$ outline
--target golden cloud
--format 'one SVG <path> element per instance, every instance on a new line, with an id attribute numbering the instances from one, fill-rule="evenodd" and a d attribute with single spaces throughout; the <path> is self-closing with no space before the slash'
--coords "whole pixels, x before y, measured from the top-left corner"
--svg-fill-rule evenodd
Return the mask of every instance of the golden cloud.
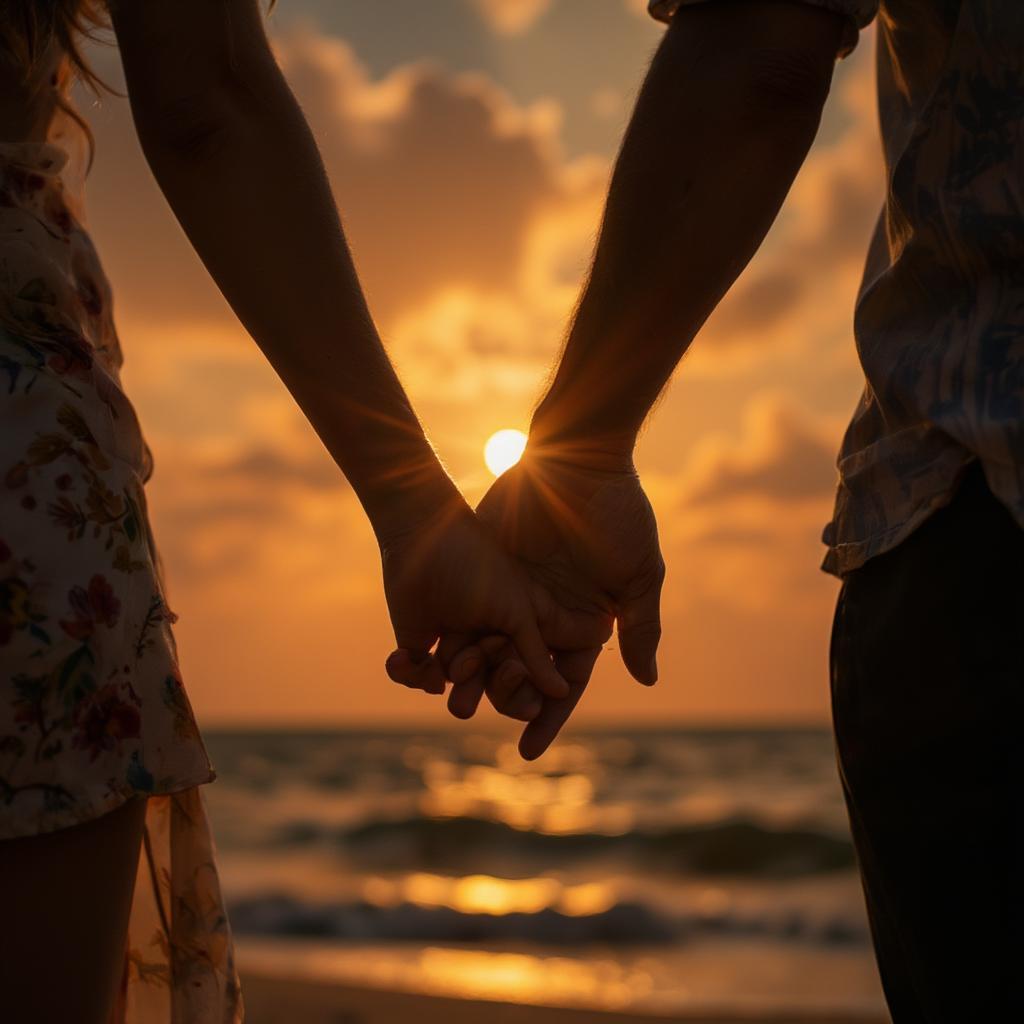
<path id="1" fill-rule="evenodd" d="M 686 474 L 683 502 L 690 507 L 745 497 L 765 498 L 785 502 L 833 497 L 838 478 L 835 462 L 836 440 L 831 430 L 824 429 L 798 410 L 788 401 L 776 395 L 757 395 L 750 402 L 745 412 L 742 438 L 738 442 L 712 437 L 702 439 L 696 447 Z"/>
<path id="2" fill-rule="evenodd" d="M 551 6 L 551 0 L 471 0 L 474 7 L 487 22 L 498 32 L 505 35 L 514 35 L 522 33 L 532 26 Z"/>

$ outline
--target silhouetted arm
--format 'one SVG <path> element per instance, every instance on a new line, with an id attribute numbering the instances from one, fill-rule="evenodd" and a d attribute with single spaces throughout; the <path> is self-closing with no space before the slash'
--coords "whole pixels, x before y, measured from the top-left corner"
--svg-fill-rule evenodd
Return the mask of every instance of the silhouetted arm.
<path id="1" fill-rule="evenodd" d="M 399 648 L 408 655 L 415 684 L 443 693 L 444 674 L 428 652 L 443 629 L 492 630 L 510 636 L 538 688 L 559 697 L 568 691 L 551 662 L 537 626 L 533 583 L 481 526 L 436 458 L 384 351 L 363 298 L 320 156 L 305 119 L 270 52 L 257 0 L 115 0 L 110 4 L 137 131 L 150 167 L 185 232 L 230 305 L 274 367 L 352 485 L 369 516 L 381 545 L 384 587 Z"/>
<path id="2" fill-rule="evenodd" d="M 551 387 L 534 414 L 530 448 L 572 459 L 630 454 L 640 426 L 693 337 L 757 249 L 776 216 L 816 133 L 844 27 L 843 16 L 794 0 L 728 0 L 681 7 L 666 31 L 642 88 L 615 167 L 593 265 Z"/>
<path id="3" fill-rule="evenodd" d="M 267 42 L 257 0 L 121 0 L 111 6 L 137 131 L 152 172 L 191 242 L 238 317 L 271 362 L 354 487 L 379 535 L 407 529 L 428 511 L 462 499 L 437 460 L 381 344 L 359 284 L 319 152 L 304 117 L 278 67 Z"/>
<path id="4" fill-rule="evenodd" d="M 633 466 L 632 452 L 639 428 L 692 338 L 760 245 L 813 141 L 839 47 L 849 44 L 849 26 L 842 16 L 795 0 L 715 0 L 681 7 L 663 38 L 643 86 L 616 163 L 594 261 L 552 385 L 535 412 L 524 460 L 496 481 L 477 509 L 510 551 L 521 556 L 561 604 L 587 611 L 598 626 L 615 618 L 623 663 L 637 680 L 651 685 L 658 677 L 656 654 L 661 634 L 660 596 L 665 573 L 654 515 Z M 568 698 L 544 700 L 520 739 L 524 757 L 538 757 L 554 739 L 584 693 L 598 651 L 550 636 L 571 689 Z M 486 673 L 464 673 L 468 650 L 485 653 L 490 639 L 470 649 L 471 637 L 442 637 L 441 651 L 461 653 L 463 662 L 452 661 L 451 711 L 461 718 L 472 715 L 485 689 L 500 710 L 507 698 L 500 674 L 513 655 L 499 648 Z"/>

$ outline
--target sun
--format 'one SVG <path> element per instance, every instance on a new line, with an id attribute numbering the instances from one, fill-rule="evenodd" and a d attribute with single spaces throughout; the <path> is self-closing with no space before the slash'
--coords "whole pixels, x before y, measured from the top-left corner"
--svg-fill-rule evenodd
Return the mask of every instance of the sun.
<path id="1" fill-rule="evenodd" d="M 489 438 L 484 447 L 484 460 L 488 468 L 495 477 L 499 476 L 518 462 L 523 454 L 527 441 L 527 437 L 522 431 L 515 429 L 503 429 L 496 432 Z"/>

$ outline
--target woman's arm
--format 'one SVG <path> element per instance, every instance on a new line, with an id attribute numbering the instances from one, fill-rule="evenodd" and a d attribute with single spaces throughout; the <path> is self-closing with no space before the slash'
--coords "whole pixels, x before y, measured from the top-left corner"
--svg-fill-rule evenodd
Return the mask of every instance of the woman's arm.
<path id="1" fill-rule="evenodd" d="M 269 49 L 257 0 L 117 0 L 110 8 L 122 57 L 134 121 L 147 161 L 183 229 L 236 314 L 275 368 L 353 486 L 380 537 L 412 528 L 424 514 L 462 499 L 434 455 L 378 337 L 359 284 L 320 156 L 304 117 Z"/>
<path id="2" fill-rule="evenodd" d="M 186 234 L 238 317 L 262 349 L 353 486 L 374 527 L 384 555 L 385 588 L 399 646 L 413 652 L 420 685 L 443 689 L 443 674 L 425 653 L 449 620 L 460 619 L 473 630 L 493 629 L 511 636 L 538 686 L 555 694 L 567 692 L 541 641 L 525 576 L 480 527 L 433 452 L 381 344 L 364 300 L 316 144 L 268 45 L 257 0 L 115 0 L 110 5 L 138 135 L 152 171 Z"/>

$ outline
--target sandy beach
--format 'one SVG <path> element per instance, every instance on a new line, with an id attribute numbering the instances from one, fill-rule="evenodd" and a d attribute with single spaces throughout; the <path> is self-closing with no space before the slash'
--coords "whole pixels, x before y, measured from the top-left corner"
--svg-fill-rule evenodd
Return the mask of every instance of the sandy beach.
<path id="1" fill-rule="evenodd" d="M 400 1024 L 411 1020 L 419 1024 L 544 1024 L 709 1024 L 887 1024 L 887 1018 L 872 1015 L 771 1013 L 766 1015 L 640 1015 L 629 1012 L 544 1007 L 397 992 L 256 974 L 243 977 L 247 1024 L 374 1024 Z"/>

